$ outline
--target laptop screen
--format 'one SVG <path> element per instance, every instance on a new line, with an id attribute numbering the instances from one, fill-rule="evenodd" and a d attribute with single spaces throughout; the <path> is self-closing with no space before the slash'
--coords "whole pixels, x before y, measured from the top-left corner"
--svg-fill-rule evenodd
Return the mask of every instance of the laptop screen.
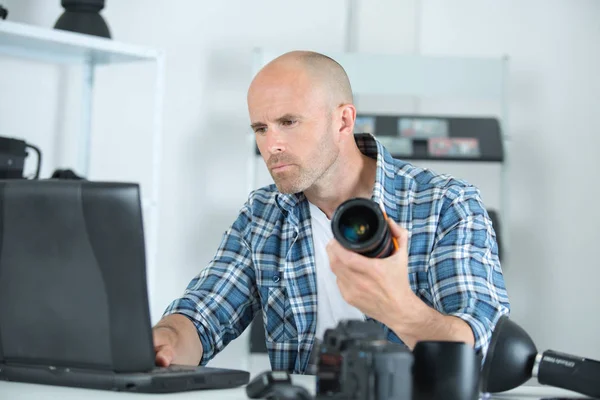
<path id="1" fill-rule="evenodd" d="M 44 181 L 0 180 L 0 362 L 11 363 L 103 369 L 121 372 L 140 372 L 153 369 L 154 361 L 146 285 L 144 235 L 138 184 L 50 180 Z"/>

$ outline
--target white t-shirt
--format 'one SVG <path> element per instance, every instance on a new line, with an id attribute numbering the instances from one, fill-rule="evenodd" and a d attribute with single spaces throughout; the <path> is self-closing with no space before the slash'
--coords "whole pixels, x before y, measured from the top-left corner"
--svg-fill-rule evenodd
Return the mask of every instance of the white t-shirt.
<path id="1" fill-rule="evenodd" d="M 317 289 L 317 317 L 316 338 L 322 341 L 325 330 L 336 326 L 340 320 L 347 319 L 356 319 L 363 320 L 364 316 L 361 311 L 347 303 L 343 298 L 337 285 L 335 274 L 331 271 L 328 256 L 326 250 L 326 246 L 333 237 L 331 226 L 331 222 L 323 212 L 317 207 L 309 202 L 313 237 L 313 241 L 315 252 L 316 273 Z"/>

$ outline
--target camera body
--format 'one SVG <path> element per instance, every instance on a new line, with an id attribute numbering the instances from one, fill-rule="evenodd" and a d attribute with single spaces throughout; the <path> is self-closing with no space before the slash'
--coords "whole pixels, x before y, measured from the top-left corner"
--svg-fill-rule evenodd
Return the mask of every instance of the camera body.
<path id="1" fill-rule="evenodd" d="M 412 377 L 413 355 L 407 348 L 402 345 L 388 342 L 382 328 L 376 322 L 368 321 L 349 320 L 340 322 L 335 329 L 329 329 L 325 332 L 324 339 L 319 350 L 319 357 L 317 363 L 317 385 L 316 389 L 317 399 L 378 400 L 409 400 L 412 396 Z"/>

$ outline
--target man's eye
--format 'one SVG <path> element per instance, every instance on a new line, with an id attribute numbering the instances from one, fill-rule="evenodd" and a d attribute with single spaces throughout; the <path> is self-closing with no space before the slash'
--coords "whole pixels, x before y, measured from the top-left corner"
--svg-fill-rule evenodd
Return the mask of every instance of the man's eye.
<path id="1" fill-rule="evenodd" d="M 266 131 L 266 127 L 259 127 L 254 130 L 254 132 L 257 134 L 264 134 Z"/>
<path id="2" fill-rule="evenodd" d="M 282 123 L 282 125 L 286 126 L 290 126 L 294 125 L 297 121 L 295 120 L 284 120 Z"/>

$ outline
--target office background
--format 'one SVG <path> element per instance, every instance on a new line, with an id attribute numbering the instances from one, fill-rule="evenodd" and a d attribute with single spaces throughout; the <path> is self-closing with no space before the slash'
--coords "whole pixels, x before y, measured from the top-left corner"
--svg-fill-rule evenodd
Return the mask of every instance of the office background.
<path id="1" fill-rule="evenodd" d="M 356 51 L 368 53 L 418 54 L 487 57 L 508 56 L 510 60 L 509 103 L 509 187 L 510 215 L 506 223 L 511 237 L 510 263 L 504 269 L 514 319 L 530 333 L 540 349 L 549 348 L 600 359 L 599 268 L 598 254 L 600 209 L 597 205 L 600 137 L 600 1 L 594 0 L 421 0 L 322 0 L 288 1 L 108 0 L 103 14 L 115 40 L 164 49 L 166 60 L 158 256 L 150 305 L 154 322 L 172 299 L 181 294 L 189 280 L 212 258 L 223 233 L 236 216 L 248 193 L 247 168 L 249 125 L 245 94 L 252 77 L 252 49 L 259 47 L 285 50 L 302 49 L 338 52 L 346 50 L 350 34 Z M 81 69 L 53 66 L 1 57 L 0 62 L 0 135 L 22 138 L 41 147 L 44 153 L 42 177 L 48 177 L 56 167 L 69 168 L 77 163 L 76 135 L 80 126 Z M 153 69 L 143 65 L 125 65 L 97 70 L 93 121 L 92 174 L 145 181 L 151 180 L 149 160 L 153 94 Z M 360 98 L 358 111 L 386 113 L 417 112 L 472 116 L 498 114 L 497 105 L 474 102 L 380 98 Z M 51 28 L 62 11 L 59 0 L 2 0 L 12 21 Z M 449 172 L 481 186 L 484 201 L 495 202 L 498 180 L 483 165 L 459 166 L 443 163 L 434 168 L 440 172 Z M 211 365 L 243 367 L 248 347 L 247 332 L 216 358 Z M 356 12 L 353 27 L 349 30 L 347 13 L 350 3 Z M 269 181 L 263 170 L 261 182 Z"/>

